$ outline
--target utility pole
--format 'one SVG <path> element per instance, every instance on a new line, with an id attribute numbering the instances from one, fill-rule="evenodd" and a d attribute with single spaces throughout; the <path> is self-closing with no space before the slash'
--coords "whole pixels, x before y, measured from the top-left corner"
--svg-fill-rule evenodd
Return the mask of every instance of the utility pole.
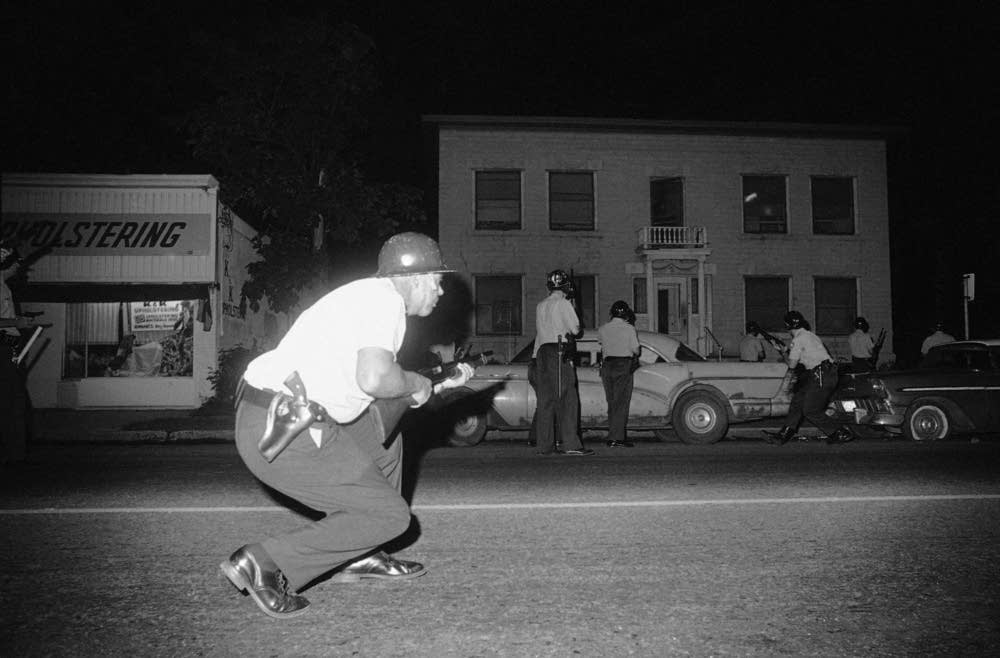
<path id="1" fill-rule="evenodd" d="M 975 293 L 975 273 L 967 273 L 963 275 L 963 300 L 964 322 L 964 337 L 967 341 L 970 337 L 969 326 L 968 303 L 974 299 Z"/>

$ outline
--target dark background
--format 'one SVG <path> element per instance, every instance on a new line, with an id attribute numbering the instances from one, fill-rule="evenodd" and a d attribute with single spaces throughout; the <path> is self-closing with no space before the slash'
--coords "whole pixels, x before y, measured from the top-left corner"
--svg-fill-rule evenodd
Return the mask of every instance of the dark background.
<path id="1" fill-rule="evenodd" d="M 370 168 L 374 178 L 426 186 L 426 171 L 421 170 L 421 114 L 503 114 L 668 119 L 870 124 L 900 128 L 889 141 L 889 166 L 895 350 L 905 361 L 939 318 L 956 337 L 963 333 L 961 273 L 977 273 L 977 299 L 969 304 L 971 335 L 1000 337 L 1000 269 L 994 262 L 1000 251 L 1000 191 L 996 145 L 998 25 L 987 2 L 919 4 L 865 2 L 755 3 L 730 1 L 589 3 L 585 2 L 248 2 L 40 3 L 3 10 L 6 91 L 2 171 L 118 173 L 213 173 L 191 157 L 186 137 L 173 121 L 189 108 L 212 100 L 212 88 L 199 73 L 208 54 L 195 45 L 194 32 L 250 41 L 288 15 L 355 23 L 378 45 L 381 88 L 370 127 Z"/>

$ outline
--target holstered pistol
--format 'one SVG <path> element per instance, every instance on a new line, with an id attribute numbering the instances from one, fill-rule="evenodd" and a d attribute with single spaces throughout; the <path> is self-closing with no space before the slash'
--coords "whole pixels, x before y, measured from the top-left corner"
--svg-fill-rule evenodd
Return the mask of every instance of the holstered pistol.
<path id="1" fill-rule="evenodd" d="M 291 397 L 284 393 L 276 393 L 268 406 L 264 431 L 258 443 L 258 450 L 267 462 L 271 462 L 305 429 L 315 422 L 323 422 L 326 418 L 325 410 L 319 405 L 308 400 L 304 384 L 296 370 L 283 383 L 292 393 Z"/>

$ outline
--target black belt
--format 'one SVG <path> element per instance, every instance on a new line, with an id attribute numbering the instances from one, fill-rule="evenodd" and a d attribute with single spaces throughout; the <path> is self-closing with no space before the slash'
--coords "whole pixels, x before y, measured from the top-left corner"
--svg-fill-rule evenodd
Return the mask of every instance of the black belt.
<path id="1" fill-rule="evenodd" d="M 270 404 L 276 393 L 276 392 L 257 388 L 249 384 L 244 380 L 242 383 L 242 389 L 240 397 L 240 401 L 244 401 L 250 404 L 267 409 Z"/>
<path id="2" fill-rule="evenodd" d="M 819 364 L 811 369 L 812 370 L 826 369 L 835 365 L 831 360 L 825 360 Z"/>

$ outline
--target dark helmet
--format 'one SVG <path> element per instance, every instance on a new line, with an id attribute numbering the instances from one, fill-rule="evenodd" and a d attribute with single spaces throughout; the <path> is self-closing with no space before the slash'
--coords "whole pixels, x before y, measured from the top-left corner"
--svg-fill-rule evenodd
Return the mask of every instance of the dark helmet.
<path id="1" fill-rule="evenodd" d="M 629 318 L 634 316 L 628 304 L 623 300 L 617 300 L 610 306 L 610 316 L 613 318 L 620 318 L 629 321 Z"/>
<path id="2" fill-rule="evenodd" d="M 573 290 L 573 284 L 571 279 L 565 271 L 557 269 L 550 272 L 547 276 L 546 285 L 549 291 L 560 290 L 564 292 L 567 296 L 572 296 Z"/>
<path id="3" fill-rule="evenodd" d="M 805 328 L 808 324 L 802 314 L 797 311 L 793 310 L 787 312 L 784 316 L 784 323 L 787 329 L 791 330 L 792 329 Z"/>
<path id="4" fill-rule="evenodd" d="M 760 332 L 760 328 L 758 324 L 754 321 L 748 321 L 746 324 L 746 334 L 756 334 Z"/>
<path id="5" fill-rule="evenodd" d="M 435 273 L 454 272 L 443 263 L 440 249 L 436 241 L 425 235 L 414 232 L 403 232 L 390 237 L 381 248 L 378 258 L 378 270 L 375 277 L 391 277 Z"/>
<path id="6" fill-rule="evenodd" d="M 867 320 L 864 317 L 860 316 L 856 318 L 854 324 L 855 328 L 860 329 L 865 332 L 869 331 L 870 326 Z"/>

